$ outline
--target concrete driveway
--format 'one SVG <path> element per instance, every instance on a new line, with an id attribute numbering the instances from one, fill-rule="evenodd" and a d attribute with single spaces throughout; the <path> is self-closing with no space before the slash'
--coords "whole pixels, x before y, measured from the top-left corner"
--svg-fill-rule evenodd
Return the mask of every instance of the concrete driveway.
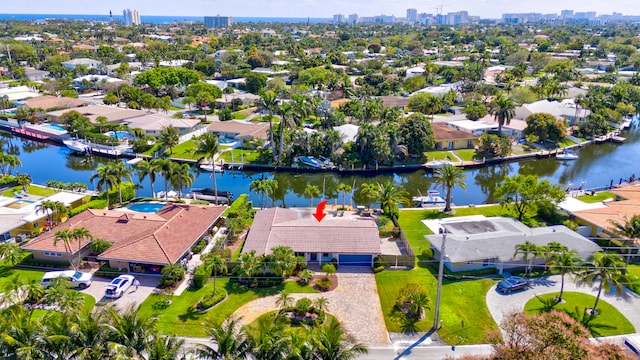
<path id="1" fill-rule="evenodd" d="M 548 277 L 538 278 L 534 279 L 532 288 L 509 294 L 503 294 L 497 291 L 495 285 L 489 290 L 486 296 L 486 300 L 489 311 L 498 325 L 500 325 L 505 316 L 513 312 L 520 312 L 524 310 L 524 305 L 532 298 L 539 295 L 556 292 L 560 292 L 561 282 L 561 275 L 554 275 Z M 640 329 L 640 297 L 632 292 L 628 291 L 628 298 L 624 299 L 602 292 L 601 300 L 606 302 L 613 306 L 628 319 L 638 332 Z M 597 294 L 597 286 L 578 287 L 566 275 L 564 290 L 566 292 L 579 292 L 591 295 L 595 297 Z"/>
<path id="2" fill-rule="evenodd" d="M 290 294 L 296 300 L 305 297 L 314 300 L 320 297 L 325 297 L 328 301 L 328 312 L 336 317 L 343 325 L 346 331 L 358 341 L 363 343 L 369 347 L 387 346 L 391 345 L 384 321 L 382 310 L 379 299 L 375 278 L 370 268 L 346 267 L 340 267 L 337 274 L 338 284 L 337 288 L 332 291 L 323 293 L 301 294 Z M 276 305 L 276 296 L 270 296 L 255 300 L 242 306 L 232 314 L 240 319 L 243 324 L 251 323 L 264 313 L 278 309 Z"/>
<path id="3" fill-rule="evenodd" d="M 95 298 L 98 306 L 103 306 L 109 304 L 115 304 L 118 309 L 122 310 L 133 304 L 138 307 L 150 294 L 155 292 L 159 281 L 159 277 L 145 276 L 135 276 L 140 281 L 140 285 L 137 291 L 134 286 L 129 287 L 121 298 L 117 299 L 112 299 L 104 297 L 105 287 L 113 280 L 109 278 L 94 277 L 92 284 L 89 288 L 80 291 L 90 295 Z"/>

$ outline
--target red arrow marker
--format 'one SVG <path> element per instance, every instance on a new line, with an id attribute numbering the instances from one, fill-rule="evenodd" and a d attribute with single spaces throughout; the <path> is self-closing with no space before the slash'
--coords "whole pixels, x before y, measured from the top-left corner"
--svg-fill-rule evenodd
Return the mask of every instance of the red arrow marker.
<path id="1" fill-rule="evenodd" d="M 323 201 L 321 201 L 317 206 L 316 211 L 313 215 L 317 220 L 319 222 L 323 221 L 321 220 L 327 215 L 323 213 L 327 201 L 325 200 Z"/>

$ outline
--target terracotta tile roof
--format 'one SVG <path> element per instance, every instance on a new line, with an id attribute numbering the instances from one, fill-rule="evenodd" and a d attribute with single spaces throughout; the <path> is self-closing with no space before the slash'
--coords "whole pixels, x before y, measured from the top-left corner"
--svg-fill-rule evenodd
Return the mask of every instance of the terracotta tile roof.
<path id="1" fill-rule="evenodd" d="M 605 203 L 606 207 L 602 208 L 576 211 L 571 214 L 579 218 L 608 231 L 613 233 L 614 227 L 610 222 L 613 221 L 620 223 L 624 223 L 625 219 L 629 219 L 635 215 L 640 215 L 640 187 L 632 186 L 614 189 L 609 191 L 624 199 L 625 200 L 615 201 Z"/>
<path id="2" fill-rule="evenodd" d="M 33 108 L 41 108 L 45 110 L 56 108 L 62 108 L 66 109 L 80 107 L 89 103 L 86 101 L 72 98 L 64 97 L 49 96 L 47 95 L 28 99 L 23 102 L 27 107 Z"/>
<path id="3" fill-rule="evenodd" d="M 477 139 L 477 136 L 469 132 L 455 129 L 450 127 L 445 123 L 437 122 L 431 123 L 434 134 L 435 141 L 443 141 L 467 139 Z"/>
<path id="4" fill-rule="evenodd" d="M 254 221 L 243 248 L 243 252 L 249 252 L 254 250 L 259 254 L 269 253 L 272 248 L 278 246 L 289 246 L 296 252 L 326 252 L 350 254 L 377 254 L 381 253 L 378 231 L 374 219 L 358 219 L 327 216 L 319 223 L 312 215 L 313 209 L 295 209 L 271 208 L 258 211 L 255 216 Z"/>
<path id="5" fill-rule="evenodd" d="M 231 120 L 227 121 L 213 122 L 208 128 L 209 131 L 217 133 L 235 133 L 237 138 L 244 138 L 248 137 L 266 139 L 268 138 L 268 129 L 269 127 L 267 123 L 250 123 Z"/>
<path id="6" fill-rule="evenodd" d="M 202 235 L 214 224 L 225 209 L 224 207 L 206 207 L 175 204 L 168 204 L 157 213 L 144 213 L 126 212 L 115 210 L 100 210 L 90 209 L 72 218 L 68 221 L 45 233 L 23 246 L 23 249 L 30 251 L 48 251 L 65 252 L 62 244 L 53 245 L 56 231 L 66 228 L 72 229 L 82 227 L 88 229 L 94 238 L 102 238 L 114 244 L 97 258 L 101 260 L 119 260 L 131 262 L 158 264 L 176 263 Z M 78 244 L 75 240 L 71 245 L 72 254 L 78 251 Z M 83 241 L 82 247 L 86 246 L 90 241 Z"/>

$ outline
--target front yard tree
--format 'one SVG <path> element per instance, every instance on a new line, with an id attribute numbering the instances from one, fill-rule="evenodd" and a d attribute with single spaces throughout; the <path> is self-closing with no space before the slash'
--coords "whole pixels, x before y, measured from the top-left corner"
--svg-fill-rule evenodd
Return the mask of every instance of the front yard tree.
<path id="1" fill-rule="evenodd" d="M 519 244 L 515 246 L 514 258 L 515 257 L 520 254 L 522 254 L 523 260 L 527 263 L 526 270 L 528 273 L 532 270 L 535 259 L 540 253 L 540 247 L 531 242 L 527 240 L 523 244 Z"/>
<path id="2" fill-rule="evenodd" d="M 107 208 L 109 208 L 110 204 L 109 190 L 118 182 L 112 168 L 112 167 L 108 166 L 99 166 L 94 173 L 90 176 L 89 181 L 92 182 L 97 179 L 96 189 L 101 192 L 104 187 L 105 191 L 105 195 L 107 200 Z"/>
<path id="3" fill-rule="evenodd" d="M 480 137 L 479 141 L 479 145 L 478 152 L 488 157 L 503 157 L 508 156 L 511 152 L 511 141 L 508 136 L 503 134 L 499 134 L 483 133 Z"/>
<path id="4" fill-rule="evenodd" d="M 76 270 L 76 268 L 73 263 L 73 260 L 71 256 L 72 252 L 71 247 L 71 243 L 74 239 L 73 231 L 68 228 L 66 228 L 55 232 L 53 245 L 55 246 L 62 241 L 66 254 L 67 252 L 68 260 L 73 269 Z"/>
<path id="5" fill-rule="evenodd" d="M 219 149 L 218 137 L 214 134 L 210 132 L 207 132 L 202 135 L 196 140 L 196 149 L 194 153 L 197 156 L 202 156 L 206 160 L 208 160 L 209 164 L 212 168 L 212 176 L 213 186 L 214 190 L 215 204 L 218 205 L 218 195 L 217 184 L 214 161 L 215 163 L 215 156 Z"/>
<path id="6" fill-rule="evenodd" d="M 204 262 L 205 264 L 205 268 L 210 270 L 209 273 L 213 271 L 214 279 L 214 284 L 213 293 L 216 294 L 216 281 L 218 273 L 223 273 L 227 271 L 227 262 L 225 258 L 219 255 L 210 255 L 212 256 L 207 256 Z"/>
<path id="7" fill-rule="evenodd" d="M 180 136 L 176 128 L 172 126 L 168 126 L 163 128 L 159 136 L 159 140 L 167 147 L 169 148 L 169 154 L 172 155 L 172 150 L 174 146 L 178 145 Z"/>
<path id="8" fill-rule="evenodd" d="M 277 246 L 272 249 L 272 253 L 269 257 L 269 261 L 268 266 L 276 275 L 280 276 L 284 279 L 288 278 L 294 270 L 296 266 L 296 257 L 294 251 L 290 247 L 284 246 Z"/>
<path id="9" fill-rule="evenodd" d="M 435 179 L 435 184 L 442 186 L 446 191 L 446 201 L 445 205 L 444 212 L 450 212 L 452 200 L 451 193 L 452 188 L 456 186 L 466 189 L 466 175 L 462 168 L 450 164 L 446 164 L 443 168 L 437 170 L 437 175 Z"/>
<path id="10" fill-rule="evenodd" d="M 208 119 L 206 117 L 207 113 L 204 109 L 206 107 L 211 107 L 210 104 L 216 100 L 222 97 L 222 91 L 217 86 L 201 82 L 200 82 L 189 85 L 185 91 L 185 97 L 193 100 L 198 105 L 200 109 L 204 111 L 205 121 Z"/>
<path id="11" fill-rule="evenodd" d="M 565 275 L 569 274 L 573 274 L 576 270 L 577 266 L 582 260 L 575 251 L 568 250 L 558 253 L 552 253 L 550 260 L 546 264 L 552 272 L 559 273 L 561 276 L 561 287 L 559 295 L 556 301 L 561 303 L 563 294 L 565 281 Z"/>
<path id="12" fill-rule="evenodd" d="M 501 133 L 504 125 L 509 125 L 511 120 L 515 115 L 515 105 L 512 99 L 508 97 L 506 97 L 502 94 L 498 94 L 490 104 L 489 106 L 490 114 L 494 116 L 495 119 L 498 123 L 498 132 Z"/>
<path id="13" fill-rule="evenodd" d="M 413 283 L 409 283 L 400 289 L 395 306 L 395 310 L 401 313 L 402 317 L 406 317 L 412 320 L 418 321 L 424 319 L 425 315 L 425 310 L 430 308 L 428 307 L 430 300 L 425 290 L 420 285 Z"/>
<path id="14" fill-rule="evenodd" d="M 495 195 L 499 198 L 502 206 L 510 206 L 517 216 L 518 220 L 522 221 L 524 217 L 529 211 L 537 209 L 538 206 L 547 203 L 556 204 L 562 201 L 566 197 L 566 193 L 557 185 L 552 184 L 547 180 L 540 181 L 536 175 L 516 175 L 511 177 L 507 177 L 496 189 Z"/>
<path id="15" fill-rule="evenodd" d="M 78 241 L 78 254 L 77 267 L 79 268 L 81 263 L 82 243 L 83 240 L 91 240 L 93 237 L 90 231 L 87 229 L 83 227 L 79 227 L 72 230 L 72 238 Z"/>
<path id="16" fill-rule="evenodd" d="M 589 260 L 586 264 L 587 268 L 581 271 L 576 274 L 577 285 L 582 286 L 591 286 L 598 283 L 598 292 L 595 303 L 591 311 L 591 315 L 597 314 L 597 306 L 603 289 L 607 292 L 612 292 L 618 297 L 627 297 L 625 285 L 632 283 L 627 276 L 627 270 L 625 262 L 619 256 L 602 252 L 596 252 Z"/>

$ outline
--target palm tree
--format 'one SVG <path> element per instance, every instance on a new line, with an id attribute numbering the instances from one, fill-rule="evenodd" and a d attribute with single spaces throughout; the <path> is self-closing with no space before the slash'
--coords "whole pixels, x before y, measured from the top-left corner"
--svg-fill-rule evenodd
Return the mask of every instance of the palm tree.
<path id="1" fill-rule="evenodd" d="M 16 179 L 16 183 L 20 186 L 22 186 L 23 192 L 27 193 L 27 186 L 32 183 L 32 179 L 30 175 L 26 174 L 22 173 L 24 174 L 18 174 Z"/>
<path id="2" fill-rule="evenodd" d="M 531 242 L 527 240 L 525 243 L 516 245 L 515 247 L 514 258 L 519 254 L 523 254 L 523 259 L 527 264 L 527 272 L 530 272 L 533 266 L 533 263 L 537 253 L 538 253 L 538 246 Z"/>
<path id="3" fill-rule="evenodd" d="M 218 273 L 223 273 L 227 271 L 227 263 L 226 259 L 218 255 L 208 256 L 205 260 L 205 268 L 213 270 L 214 280 L 214 287 L 213 292 L 216 293 L 216 281 Z"/>
<path id="4" fill-rule="evenodd" d="M 378 188 L 376 184 L 370 183 L 363 183 L 360 188 L 360 194 L 365 197 L 365 198 L 367 202 L 367 210 L 371 209 L 371 201 L 377 198 L 377 192 Z"/>
<path id="5" fill-rule="evenodd" d="M 162 360 L 185 359 L 187 358 L 184 350 L 185 341 L 172 335 L 156 335 L 146 342 L 146 354 L 147 352 L 146 360 Z"/>
<path id="6" fill-rule="evenodd" d="M 18 244 L 5 242 L 6 243 L 0 243 L 0 260 L 3 260 L 7 264 L 12 266 L 18 263 L 22 260 L 22 249 Z"/>
<path id="7" fill-rule="evenodd" d="M 305 189 L 304 191 L 304 195 L 310 198 L 310 207 L 313 207 L 313 199 L 314 197 L 319 195 L 320 194 L 320 190 L 317 186 L 309 184 L 308 184 Z"/>
<path id="8" fill-rule="evenodd" d="M 266 360 L 278 360 L 287 358 L 289 350 L 289 344 L 286 326 L 282 318 L 278 317 L 273 320 L 264 317 L 259 318 L 255 327 L 248 330 L 247 331 L 251 355 L 257 359 Z"/>
<path id="9" fill-rule="evenodd" d="M 201 345 L 198 349 L 197 353 L 199 358 L 210 359 L 230 360 L 245 359 L 249 349 L 249 345 L 245 331 L 241 327 L 238 319 L 232 317 L 227 319 L 220 325 L 209 324 L 206 332 L 215 345 L 215 349 L 207 345 Z"/>
<path id="10" fill-rule="evenodd" d="M 501 134 L 502 126 L 506 124 L 510 124 L 511 119 L 515 116 L 515 105 L 512 99 L 508 97 L 506 97 L 502 94 L 498 94 L 495 98 L 490 104 L 489 108 L 490 112 L 498 123 L 498 132 Z"/>
<path id="11" fill-rule="evenodd" d="M 333 318 L 329 318 L 326 323 L 318 328 L 313 339 L 315 347 L 315 358 L 319 360 L 347 360 L 354 359 L 361 355 L 367 354 L 368 350 L 364 344 L 358 343 L 354 343 L 344 332 L 340 323 Z"/>
<path id="12" fill-rule="evenodd" d="M 567 250 L 559 253 L 553 253 L 551 256 L 551 260 L 546 264 L 552 272 L 561 273 L 561 286 L 560 293 L 557 299 L 557 302 L 561 302 L 564 288 L 565 280 L 565 274 L 574 274 L 576 267 L 582 260 L 575 251 L 571 251 Z"/>
<path id="13" fill-rule="evenodd" d="M 576 274 L 577 286 L 598 284 L 598 292 L 595 303 L 591 312 L 592 316 L 596 314 L 597 306 L 603 289 L 607 292 L 613 291 L 617 297 L 626 297 L 627 295 L 624 285 L 630 283 L 630 279 L 627 276 L 627 271 L 625 262 L 618 256 L 614 254 L 609 254 L 602 252 L 597 252 L 591 257 L 586 265 L 586 269 L 581 271 Z"/>
<path id="14" fill-rule="evenodd" d="M 625 241 L 631 244 L 635 243 L 636 239 L 640 238 L 640 215 L 633 215 L 630 219 L 624 218 L 624 223 L 620 223 L 615 221 L 610 222 L 615 226 L 615 233 L 623 236 L 629 239 Z M 627 249 L 627 256 L 625 257 L 625 261 L 628 265 L 631 257 L 631 248 L 630 245 Z"/>
<path id="15" fill-rule="evenodd" d="M 4 115 L 5 111 L 5 109 L 9 108 L 11 105 L 11 101 L 10 101 L 8 96 L 6 95 L 2 95 L 4 96 L 0 96 L 0 109 Z"/>
<path id="16" fill-rule="evenodd" d="M 383 184 L 378 183 L 375 195 L 375 201 L 379 203 L 384 215 L 392 219 L 397 219 L 399 213 L 398 204 L 409 204 L 408 193 L 400 187 L 395 185 L 392 181 L 388 181 Z"/>
<path id="17" fill-rule="evenodd" d="M 153 197 L 155 197 L 154 185 L 155 179 L 156 181 L 156 176 L 158 169 L 156 168 L 150 163 L 145 160 L 143 160 L 134 166 L 136 170 L 140 184 L 148 174 L 150 182 L 150 189 Z"/>
<path id="18" fill-rule="evenodd" d="M 62 242 L 64 246 L 66 252 L 68 256 L 68 260 L 73 269 L 77 270 L 74 265 L 71 257 L 72 253 L 71 246 L 71 242 L 74 240 L 73 231 L 68 228 L 66 228 L 55 232 L 53 245 L 56 246 L 58 242 Z"/>
<path id="19" fill-rule="evenodd" d="M 88 314 L 79 313 L 74 322 L 70 324 L 71 330 L 74 336 L 71 337 L 71 346 L 73 349 L 71 353 L 71 358 L 76 359 L 99 360 L 103 359 L 108 350 L 106 345 L 107 341 L 107 334 L 104 330 L 106 320 L 103 312 L 93 312 Z"/>
<path id="20" fill-rule="evenodd" d="M 209 159 L 209 166 L 210 164 L 213 170 L 214 168 L 215 157 L 219 149 L 218 138 L 213 133 L 207 132 L 199 137 L 197 141 L 196 148 L 194 153 L 197 157 L 201 155 L 204 159 Z M 215 205 L 218 205 L 218 192 L 217 187 L 216 172 L 212 171 L 211 175 L 213 182 L 215 202 Z"/>
<path id="21" fill-rule="evenodd" d="M 107 200 L 107 208 L 110 208 L 110 204 L 109 189 L 117 183 L 117 179 L 110 166 L 99 166 L 96 170 L 96 172 L 91 175 L 89 181 L 92 182 L 96 179 L 99 179 L 96 185 L 96 189 L 101 192 L 104 187 Z"/>
<path id="22" fill-rule="evenodd" d="M 173 186 L 178 189 L 179 197 L 180 199 L 182 196 L 182 189 L 185 187 L 190 187 L 193 183 L 195 177 L 193 173 L 191 173 L 189 164 L 183 163 L 184 164 L 174 163 L 174 166 L 172 182 Z"/>
<path id="23" fill-rule="evenodd" d="M 123 202 L 122 198 L 122 194 L 121 187 L 123 178 L 124 179 L 132 182 L 131 174 L 133 170 L 126 166 L 124 162 L 119 161 L 112 166 L 112 171 L 115 178 L 117 187 L 118 187 L 119 199 L 120 205 Z"/>
<path id="24" fill-rule="evenodd" d="M 291 115 L 292 111 L 292 105 L 288 103 L 284 103 L 278 108 L 278 112 L 281 117 L 280 126 L 280 137 L 279 150 L 278 161 L 281 165 L 283 161 L 284 151 L 284 136 L 285 128 L 290 125 L 287 118 Z"/>
<path id="25" fill-rule="evenodd" d="M 276 300 L 276 305 L 281 309 L 279 310 L 284 310 L 293 306 L 295 302 L 294 298 L 289 294 L 289 292 L 283 289 L 284 290 L 281 290 Z"/>
<path id="26" fill-rule="evenodd" d="M 106 314 L 108 322 L 106 326 L 109 340 L 108 345 L 115 353 L 125 358 L 135 358 L 141 356 L 147 349 L 147 344 L 154 331 L 155 324 L 158 319 L 145 315 L 137 309 L 136 304 L 132 304 L 123 311 L 118 311 L 113 306 L 106 308 Z"/>
<path id="27" fill-rule="evenodd" d="M 178 145 L 180 136 L 176 128 L 172 126 L 168 126 L 163 129 L 159 137 L 159 139 L 163 144 L 169 148 L 169 154 L 172 155 L 172 150 L 174 146 Z"/>
<path id="28" fill-rule="evenodd" d="M 451 204 L 452 200 L 451 195 L 451 191 L 453 187 L 458 186 L 462 188 L 462 189 L 466 189 L 466 183 L 465 181 L 467 177 L 464 171 L 459 167 L 449 164 L 447 164 L 437 171 L 437 175 L 434 180 L 435 184 L 443 187 L 446 191 L 446 201 L 445 205 L 444 212 L 451 212 Z"/>
<path id="29" fill-rule="evenodd" d="M 266 188 L 266 184 L 263 179 L 255 179 L 257 180 L 253 180 L 250 184 L 249 189 L 257 194 L 259 198 L 260 205 L 262 209 L 265 207 L 265 195 L 267 191 Z"/>
<path id="30" fill-rule="evenodd" d="M 272 91 L 261 92 L 260 96 L 259 105 L 264 108 L 268 110 L 269 122 L 269 126 L 270 146 L 273 151 L 273 161 L 276 162 L 276 153 L 274 148 L 273 127 L 273 113 L 277 105 L 276 94 Z"/>
<path id="31" fill-rule="evenodd" d="M 323 297 L 318 297 L 320 298 L 315 299 L 313 303 L 313 306 L 317 313 L 322 314 L 326 311 L 329 304 L 329 302 L 327 298 Z"/>
<path id="32" fill-rule="evenodd" d="M 265 190 L 265 195 L 271 198 L 272 202 L 272 207 L 275 207 L 275 195 L 274 197 L 275 192 L 278 188 L 279 184 L 277 180 L 275 179 L 264 179 L 263 182 L 264 182 Z"/>
<path id="33" fill-rule="evenodd" d="M 346 193 L 350 192 L 352 190 L 352 186 L 344 183 L 340 183 L 337 187 L 337 190 L 342 192 L 342 208 L 344 211 L 346 204 Z"/>
<path id="34" fill-rule="evenodd" d="M 150 181 L 152 178 L 155 182 L 155 174 L 159 173 L 159 174 L 163 176 L 164 180 L 164 186 L 165 198 L 168 191 L 168 184 L 170 169 L 172 166 L 172 161 L 168 159 L 159 158 L 151 159 L 149 171 L 153 171 L 153 174 L 149 172 Z M 154 197 L 157 195 L 155 193 L 151 195 Z M 152 184 L 152 192 L 153 190 L 153 182 Z"/>
<path id="35" fill-rule="evenodd" d="M 81 258 L 82 240 L 90 240 L 94 237 L 90 234 L 92 233 L 87 229 L 83 227 L 79 227 L 72 230 L 72 237 L 78 241 L 78 259 L 77 266 L 79 267 L 81 262 Z"/>
<path id="36" fill-rule="evenodd" d="M 255 251 L 250 251 L 252 252 L 242 254 L 238 260 L 238 265 L 237 270 L 239 279 L 246 277 L 250 281 L 261 266 L 261 260 L 259 256 L 257 256 Z"/>

